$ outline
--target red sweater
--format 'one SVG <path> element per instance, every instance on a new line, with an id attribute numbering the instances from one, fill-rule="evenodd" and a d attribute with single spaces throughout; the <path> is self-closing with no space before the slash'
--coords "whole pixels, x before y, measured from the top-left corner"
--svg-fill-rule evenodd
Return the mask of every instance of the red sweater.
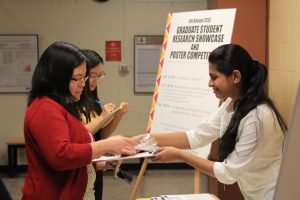
<path id="1" fill-rule="evenodd" d="M 22 199 L 27 200 L 47 199 L 52 200 L 57 200 L 82 199 L 84 195 L 87 183 L 87 170 L 86 165 L 90 163 L 92 158 L 91 138 L 87 130 L 82 123 L 59 104 L 48 97 L 42 97 L 34 100 L 26 111 L 24 123 L 25 146 L 28 165 L 28 172 L 25 180 L 25 184 L 22 191 L 23 195 Z"/>

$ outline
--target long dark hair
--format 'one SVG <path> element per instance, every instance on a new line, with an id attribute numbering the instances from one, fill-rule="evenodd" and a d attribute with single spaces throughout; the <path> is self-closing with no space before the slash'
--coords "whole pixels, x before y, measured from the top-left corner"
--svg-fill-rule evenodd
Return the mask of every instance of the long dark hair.
<path id="1" fill-rule="evenodd" d="M 89 83 L 88 85 L 87 83 L 85 90 L 86 90 L 84 94 L 86 96 L 83 100 L 85 99 L 84 105 L 86 109 L 85 111 L 81 112 L 85 114 L 87 121 L 90 121 L 90 115 L 94 110 L 99 116 L 102 112 L 102 110 L 99 98 L 98 96 L 97 87 L 96 87 L 94 91 L 90 91 Z M 82 50 L 83 54 L 84 53 L 88 60 L 87 61 L 87 67 L 88 71 L 89 71 L 97 66 L 97 65 L 102 64 L 104 63 L 102 57 L 96 52 L 92 50 Z"/>
<path id="2" fill-rule="evenodd" d="M 65 42 L 55 42 L 48 47 L 44 52 L 40 58 L 36 67 L 33 74 L 32 81 L 32 88 L 29 94 L 28 101 L 28 107 L 36 97 L 37 98 L 44 96 L 47 96 L 60 104 L 67 110 L 76 117 L 79 118 L 79 115 L 75 108 L 68 103 L 71 102 L 75 99 L 70 92 L 69 85 L 74 69 L 86 61 L 86 56 L 81 52 L 79 48 L 72 44 Z"/>
<path id="3" fill-rule="evenodd" d="M 238 100 L 234 104 L 234 113 L 230 121 L 228 126 L 220 140 L 220 145 L 218 155 L 216 161 L 222 161 L 233 151 L 235 147 L 238 129 L 240 122 L 251 110 L 255 108 L 259 105 L 265 103 L 271 107 L 274 112 L 283 132 L 286 132 L 287 127 L 282 117 L 277 109 L 271 99 L 267 97 L 264 88 L 264 84 L 266 80 L 267 75 L 267 71 L 266 67 L 257 60 L 253 60 L 249 54 L 245 49 L 238 45 L 234 44 L 226 44 L 228 45 L 223 45 L 217 48 L 210 54 L 209 59 L 209 63 L 215 65 L 217 70 L 227 76 L 231 75 L 234 70 L 240 71 L 241 75 L 241 80 L 240 95 Z"/>

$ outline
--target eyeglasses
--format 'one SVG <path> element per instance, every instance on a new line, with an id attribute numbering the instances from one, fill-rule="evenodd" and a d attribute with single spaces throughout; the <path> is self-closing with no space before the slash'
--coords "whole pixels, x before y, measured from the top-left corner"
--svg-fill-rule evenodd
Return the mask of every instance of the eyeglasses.
<path id="1" fill-rule="evenodd" d="M 71 80 L 76 81 L 78 83 L 82 83 L 87 81 L 89 77 L 90 76 L 82 76 L 84 77 L 80 77 L 76 78 L 72 77 Z"/>
<path id="2" fill-rule="evenodd" d="M 105 77 L 106 75 L 107 74 L 103 72 L 99 74 L 91 74 L 89 77 L 94 80 L 96 80 L 100 78 L 101 79 Z"/>

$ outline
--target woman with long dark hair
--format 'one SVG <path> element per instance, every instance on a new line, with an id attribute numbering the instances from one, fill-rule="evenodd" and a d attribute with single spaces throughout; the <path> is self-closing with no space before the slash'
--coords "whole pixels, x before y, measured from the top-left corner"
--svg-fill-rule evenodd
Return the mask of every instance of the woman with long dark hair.
<path id="1" fill-rule="evenodd" d="M 153 159 L 168 162 L 175 160 L 182 160 L 209 175 L 217 178 L 219 182 L 226 184 L 232 184 L 237 181 L 245 199 L 262 200 L 266 200 L 273 199 L 274 191 L 282 157 L 282 150 L 284 139 L 284 133 L 288 130 L 283 119 L 269 97 L 268 99 L 264 90 L 264 85 L 267 75 L 267 70 L 264 65 L 256 60 L 253 60 L 247 51 L 239 45 L 231 44 L 227 44 L 217 48 L 209 55 L 209 73 L 210 79 L 208 84 L 213 90 L 217 98 L 226 100 L 211 117 L 199 124 L 197 128 L 184 132 L 160 134 L 149 134 L 158 141 L 160 147 L 158 155 Z M 197 148 L 207 145 L 220 137 L 220 146 L 218 154 L 216 158 L 204 159 L 198 157 L 180 149 Z M 141 138 L 141 136 L 136 136 L 135 139 Z"/>
<path id="2" fill-rule="evenodd" d="M 100 83 L 102 79 L 105 75 L 104 68 L 104 63 L 102 57 L 96 52 L 92 50 L 82 50 L 87 58 L 87 66 L 89 77 L 88 83 L 85 88 L 85 93 L 82 94 L 83 99 L 78 104 L 78 108 L 80 112 L 82 121 L 87 129 L 93 134 L 96 141 L 110 137 L 117 127 L 124 115 L 124 114 L 128 112 L 129 106 L 128 102 L 122 102 L 119 106 L 120 108 L 115 115 L 115 116 L 109 124 L 103 128 L 98 126 L 108 113 L 115 109 L 116 109 L 116 105 L 112 103 L 102 105 L 100 99 L 98 95 L 97 87 Z M 95 200 L 102 200 L 103 186 L 103 173 L 102 169 L 105 169 L 107 164 L 106 162 L 97 162 L 97 167 L 95 185 Z"/>
<path id="3" fill-rule="evenodd" d="M 55 42 L 46 49 L 39 60 L 34 72 L 32 79 L 32 88 L 29 95 L 28 106 L 24 121 L 24 130 L 26 153 L 28 164 L 28 170 L 23 189 L 23 199 L 37 200 L 38 199 L 94 199 L 94 189 L 95 171 L 90 161 L 106 153 L 127 153 L 132 154 L 136 152 L 130 139 L 120 136 L 111 137 L 104 140 L 93 142 L 93 138 L 86 128 L 81 123 L 79 114 L 72 104 L 79 101 L 86 81 L 88 79 L 86 67 L 86 56 L 75 46 L 69 43 L 63 42 Z"/>

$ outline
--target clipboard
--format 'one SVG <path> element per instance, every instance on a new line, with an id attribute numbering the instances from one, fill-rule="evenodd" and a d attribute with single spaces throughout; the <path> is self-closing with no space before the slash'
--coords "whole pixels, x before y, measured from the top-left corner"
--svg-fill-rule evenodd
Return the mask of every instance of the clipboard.
<path id="1" fill-rule="evenodd" d="M 157 152 L 140 152 L 142 153 L 138 153 L 130 156 L 112 155 L 114 156 L 102 156 L 98 158 L 92 160 L 92 162 L 109 161 L 121 160 L 134 159 L 139 158 L 154 157 L 156 153 Z"/>
<path id="2" fill-rule="evenodd" d="M 99 122 L 98 126 L 101 128 L 103 128 L 109 124 L 114 118 L 116 114 L 120 109 L 120 107 L 117 108 L 109 113 L 108 114 L 106 117 L 101 120 L 101 122 Z"/>

